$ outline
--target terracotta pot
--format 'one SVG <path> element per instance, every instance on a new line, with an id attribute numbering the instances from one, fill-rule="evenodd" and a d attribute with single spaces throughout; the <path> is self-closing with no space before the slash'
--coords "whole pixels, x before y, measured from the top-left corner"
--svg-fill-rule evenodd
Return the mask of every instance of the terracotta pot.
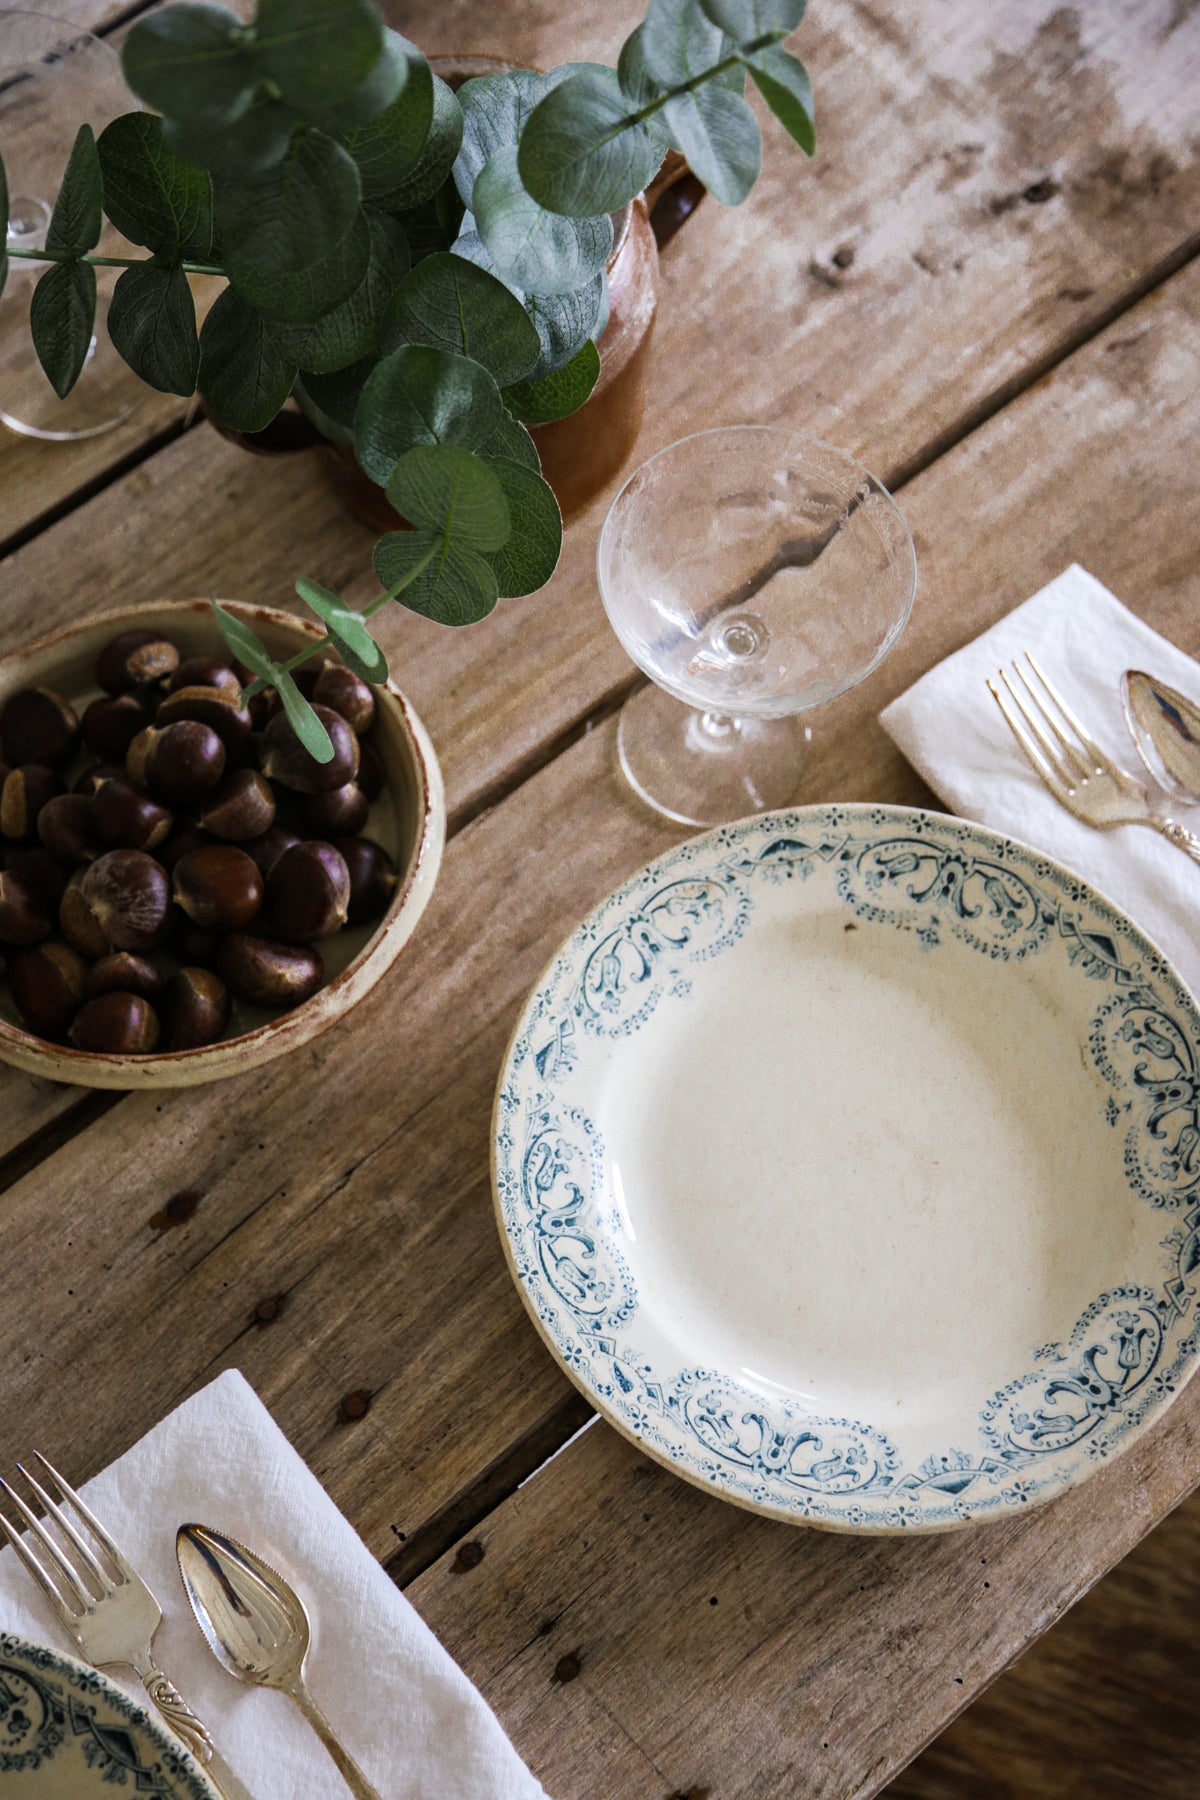
<path id="1" fill-rule="evenodd" d="M 245 1072 L 308 1042 L 344 1016 L 396 961 L 428 902 L 440 862 L 445 832 L 445 806 L 440 770 L 423 725 L 403 694 L 391 684 L 376 689 L 377 715 L 370 740 L 383 762 L 387 782 L 364 830 L 387 850 L 402 875 L 393 900 L 380 922 L 342 931 L 321 945 L 329 980 L 310 1000 L 280 1015 L 234 1001 L 232 1035 L 207 1048 L 137 1057 L 105 1056 L 39 1040 L 21 1027 L 7 991 L 0 983 L 0 1059 L 52 1080 L 99 1088 L 132 1089 L 191 1086 Z M 93 677 L 97 651 L 114 634 L 134 626 L 150 626 L 175 642 L 184 656 L 217 652 L 224 648 L 208 600 L 193 599 L 111 611 L 43 638 L 0 659 L 0 705 L 18 687 L 47 685 L 78 708 L 99 691 Z M 222 602 L 252 626 L 274 656 L 284 659 L 323 634 L 316 625 L 274 609 Z"/>

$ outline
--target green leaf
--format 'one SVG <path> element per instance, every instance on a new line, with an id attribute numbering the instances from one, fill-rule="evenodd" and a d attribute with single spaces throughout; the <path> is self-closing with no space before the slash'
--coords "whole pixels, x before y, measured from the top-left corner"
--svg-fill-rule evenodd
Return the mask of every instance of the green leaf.
<path id="1" fill-rule="evenodd" d="M 461 353 L 484 365 L 502 386 L 528 377 L 541 355 L 537 333 L 519 300 L 496 277 L 453 253 L 434 253 L 413 268 L 397 290 L 389 323 L 407 340 Z"/>
<path id="2" fill-rule="evenodd" d="M 384 29 L 382 51 L 370 73 L 349 93 L 344 95 L 331 107 L 323 101 L 308 108 L 312 122 L 336 135 L 374 120 L 401 96 L 409 79 L 411 47 L 397 31 Z"/>
<path id="3" fill-rule="evenodd" d="M 256 67 L 277 84 L 284 98 L 302 112 L 332 105 L 355 90 L 372 74 L 383 50 L 383 19 L 370 0 L 258 0 L 256 23 Z"/>
<path id="4" fill-rule="evenodd" d="M 96 280 L 94 268 L 88 263 L 75 261 L 53 265 L 38 281 L 30 302 L 30 329 L 38 359 L 59 398 L 66 398 L 84 366 L 93 333 L 96 303 Z"/>
<path id="5" fill-rule="evenodd" d="M 542 354 L 530 380 L 536 381 L 569 363 L 588 341 L 597 339 L 605 293 L 604 275 L 598 275 L 595 279 L 573 293 L 560 295 L 526 295 L 525 306 L 538 332 Z"/>
<path id="6" fill-rule="evenodd" d="M 651 77 L 646 67 L 643 46 L 643 27 L 639 25 L 628 37 L 622 47 L 617 64 L 618 81 L 622 92 L 631 103 L 632 108 L 639 109 L 661 97 L 666 90 Z M 654 135 L 660 137 L 664 151 L 671 144 L 660 115 L 656 113 L 644 122 L 646 129 Z"/>
<path id="7" fill-rule="evenodd" d="M 435 82 L 431 69 L 416 47 L 396 33 L 387 34 L 402 47 L 408 67 L 407 79 L 402 93 L 370 122 L 342 134 L 345 145 L 360 170 L 363 195 L 366 200 L 381 200 L 398 188 L 411 175 L 421 158 L 429 134 L 435 107 Z"/>
<path id="8" fill-rule="evenodd" d="M 525 122 L 548 87 L 547 77 L 532 70 L 516 69 L 468 80 L 456 92 L 463 119 L 462 143 L 453 168 L 454 181 L 465 206 L 471 208 L 475 181 L 499 149 L 516 145 Z"/>
<path id="9" fill-rule="evenodd" d="M 296 365 L 285 358 L 268 337 L 266 322 L 229 287 L 221 293 L 205 319 L 200 336 L 201 363 L 199 385 L 207 406 L 220 421 L 235 430 L 250 432 L 261 430 L 272 420 L 286 401 L 297 373 Z"/>
<path id="10" fill-rule="evenodd" d="M 646 71 L 653 80 L 669 88 L 689 80 L 715 65 L 721 59 L 723 30 L 706 17 L 696 0 L 650 0 L 641 30 L 641 48 Z"/>
<path id="11" fill-rule="evenodd" d="M 80 255 L 92 249 L 98 241 L 102 227 L 102 179 L 95 139 L 90 125 L 79 126 L 44 242 L 47 249 Z"/>
<path id="12" fill-rule="evenodd" d="M 114 347 L 138 376 L 157 391 L 187 396 L 195 392 L 200 362 L 194 303 L 186 274 L 178 264 L 168 265 L 150 261 L 125 270 L 117 281 L 108 312 L 108 331 Z"/>
<path id="13" fill-rule="evenodd" d="M 596 69 L 575 74 L 551 90 L 536 106 L 521 137 L 518 165 L 526 190 L 547 209 L 576 218 L 615 210 L 642 190 L 654 175 L 662 159 L 662 137 L 644 124 L 631 122 L 631 109 L 613 71 Z"/>
<path id="14" fill-rule="evenodd" d="M 269 323 L 268 330 L 277 347 L 305 373 L 328 374 L 351 366 L 375 348 L 392 295 L 409 267 L 408 245 L 402 228 L 387 216 L 369 215 L 370 257 L 365 274 L 352 295 L 310 324 Z"/>
<path id="15" fill-rule="evenodd" d="M 246 173 L 235 181 L 223 175 L 216 182 L 217 219 L 226 258 L 264 274 L 281 274 L 307 268 L 322 259 L 355 223 L 359 215 L 360 181 L 356 165 L 342 146 L 320 131 L 304 130 L 293 135 L 283 160 L 264 170 Z"/>
<path id="16" fill-rule="evenodd" d="M 312 401 L 321 412 L 347 433 L 345 441 L 352 441 L 355 412 L 366 380 L 375 364 L 373 357 L 369 355 L 360 361 L 328 374 L 306 372 L 303 385 Z"/>
<path id="17" fill-rule="evenodd" d="M 517 463 L 540 474 L 540 461 L 536 447 L 527 430 L 505 410 L 490 436 L 474 447 L 489 463 L 501 459 Z"/>
<path id="18" fill-rule="evenodd" d="M 249 626 L 214 601 L 213 606 L 221 632 L 234 655 L 262 679 L 276 688 L 286 716 L 303 745 L 318 762 L 327 763 L 333 759 L 334 748 L 325 728 L 309 703 L 303 698 L 290 673 L 273 659 L 266 647 Z"/>
<path id="19" fill-rule="evenodd" d="M 455 353 L 427 346 L 407 345 L 379 361 L 366 380 L 354 417 L 356 455 L 363 470 L 380 485 L 385 485 L 399 459 L 418 445 L 452 444 L 471 448 L 492 436 L 504 411 L 496 382 L 482 364 Z"/>
<path id="20" fill-rule="evenodd" d="M 474 453 L 456 444 L 421 445 L 406 452 L 395 465 L 387 482 L 388 500 L 414 528 L 439 533 L 448 541 L 485 553 L 501 549 L 510 531 L 510 519 L 503 489 L 491 466 Z"/>
<path id="21" fill-rule="evenodd" d="M 234 180 L 266 170 L 281 161 L 300 122 L 291 107 L 265 93 L 256 94 L 243 112 L 236 118 L 215 128 L 209 120 L 167 118 L 162 121 L 164 141 L 168 149 L 184 162 Z"/>
<path id="22" fill-rule="evenodd" d="M 774 31 L 787 35 L 800 24 L 805 12 L 805 0 L 699 0 L 700 6 L 711 21 L 738 41 L 744 43 Z"/>
<path id="23" fill-rule="evenodd" d="M 0 155 L 0 220 L 7 221 L 9 217 L 8 204 L 8 188 L 7 175 L 3 157 Z M 0 295 L 3 294 L 8 272 L 8 258 L 6 248 L 6 233 L 0 241 Z"/>
<path id="24" fill-rule="evenodd" d="M 747 102 L 738 94 L 713 83 L 671 98 L 662 111 L 676 144 L 686 158 L 693 172 L 718 201 L 727 205 L 737 205 L 747 196 L 757 177 L 761 161 L 761 140 L 758 124 Z"/>
<path id="25" fill-rule="evenodd" d="M 245 107 L 257 76 L 247 45 L 251 35 L 241 21 L 225 8 L 182 0 L 138 20 L 131 29 L 122 52 L 123 71 L 129 87 L 150 107 L 170 117 L 228 121 Z"/>
<path id="26" fill-rule="evenodd" d="M 306 577 L 298 577 L 295 583 L 296 593 L 324 623 L 347 664 L 363 679 L 376 684 L 386 681 L 388 674 L 387 658 L 372 636 L 361 614 L 347 607 L 339 595 Z"/>
<path id="27" fill-rule="evenodd" d="M 559 295 L 576 289 L 603 270 L 613 242 L 612 220 L 607 212 L 585 219 L 568 218 L 548 211 L 526 192 L 518 170 L 518 150 L 515 144 L 499 148 L 475 180 L 471 205 L 478 232 L 501 276 L 528 292 Z"/>
<path id="28" fill-rule="evenodd" d="M 516 418 L 530 425 L 543 424 L 569 416 L 584 404 L 599 378 L 600 358 L 595 344 L 589 338 L 567 364 L 535 380 L 506 387 L 502 395 L 506 407 Z"/>
<path id="29" fill-rule="evenodd" d="M 474 550 L 445 540 L 437 534 L 424 530 L 388 533 L 375 546 L 373 561 L 379 579 L 388 590 L 406 582 L 397 599 L 411 610 L 446 626 L 462 626 L 479 621 L 494 609 L 499 593 L 496 573 L 489 559 Z"/>
<path id="30" fill-rule="evenodd" d="M 561 514 L 552 489 L 540 474 L 514 461 L 497 460 L 488 464 L 503 488 L 512 525 L 507 541 L 493 559 L 500 597 L 512 597 L 530 594 L 545 585 L 555 570 L 561 549 L 563 531 Z"/>
<path id="31" fill-rule="evenodd" d="M 303 414 L 330 443 L 341 444 L 348 447 L 353 445 L 353 430 L 337 422 L 331 415 L 324 411 L 311 394 L 306 390 L 304 378 L 298 377 L 293 385 L 292 394 Z M 309 376 L 308 380 L 316 380 L 321 378 Z"/>
<path id="32" fill-rule="evenodd" d="M 751 76 L 774 115 L 800 147 L 810 156 L 814 154 L 816 145 L 811 82 L 802 62 L 777 45 L 758 51 L 747 59 Z"/>
<path id="33" fill-rule="evenodd" d="M 440 77 L 432 75 L 433 114 L 419 155 L 406 175 L 380 198 L 381 207 L 394 215 L 418 205 L 435 195 L 450 176 L 462 137 L 462 116 L 455 94 Z"/>
<path id="34" fill-rule="evenodd" d="M 114 119 L 101 134 L 97 147 L 103 181 L 104 209 L 115 227 L 132 242 L 174 258 L 207 262 L 214 251 L 212 184 L 208 174 L 180 159 L 165 145 L 163 120 L 146 112 L 133 112 Z"/>
<path id="35" fill-rule="evenodd" d="M 269 319 L 300 326 L 319 320 L 351 297 L 367 276 L 371 250 L 371 233 L 368 218 L 360 207 L 351 226 L 316 263 L 302 269 L 279 272 L 261 269 L 230 251 L 225 257 L 226 270 L 233 286 L 245 300 Z"/>

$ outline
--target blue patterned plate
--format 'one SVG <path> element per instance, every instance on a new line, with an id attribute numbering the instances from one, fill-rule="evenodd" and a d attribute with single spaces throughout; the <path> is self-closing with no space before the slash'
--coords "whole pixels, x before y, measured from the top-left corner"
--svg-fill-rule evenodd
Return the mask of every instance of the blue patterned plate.
<path id="1" fill-rule="evenodd" d="M 690 840 L 648 866 L 594 909 L 552 962 L 522 1013 L 498 1084 L 493 1176 L 503 1239 L 520 1293 L 556 1357 L 609 1421 L 684 1477 L 752 1510 L 840 1530 L 947 1529 L 1047 1500 L 1129 1445 L 1162 1412 L 1196 1365 L 1200 1226 L 1200 1012 L 1168 962 L 1125 915 L 1050 858 L 963 821 L 901 808 L 843 806 L 774 813 Z"/>
<path id="2" fill-rule="evenodd" d="M 4 1800 L 117 1800 L 122 1794 L 140 1800 L 220 1800 L 218 1795 L 164 1725 L 105 1676 L 72 1657 L 0 1631 L 0 1779 Z"/>

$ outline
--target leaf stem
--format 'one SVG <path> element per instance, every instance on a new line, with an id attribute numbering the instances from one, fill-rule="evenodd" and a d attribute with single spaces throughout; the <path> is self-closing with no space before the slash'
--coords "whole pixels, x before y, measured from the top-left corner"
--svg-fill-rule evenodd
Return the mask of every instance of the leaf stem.
<path id="1" fill-rule="evenodd" d="M 774 30 L 738 46 L 737 50 L 683 83 L 669 89 L 628 116 L 625 123 L 630 124 L 639 123 L 661 110 L 671 99 L 699 88 L 740 63 L 747 57 L 783 41 L 789 35 L 783 30 Z"/>
<path id="2" fill-rule="evenodd" d="M 79 261 L 97 266 L 128 268 L 145 266 L 154 261 L 154 257 L 118 257 L 88 254 L 77 256 L 69 251 L 56 251 L 43 248 L 29 249 L 8 247 L 6 254 L 11 259 L 21 259 L 49 263 L 59 263 Z M 187 273 L 201 275 L 222 276 L 226 273 L 222 267 L 183 260 L 179 266 Z"/>

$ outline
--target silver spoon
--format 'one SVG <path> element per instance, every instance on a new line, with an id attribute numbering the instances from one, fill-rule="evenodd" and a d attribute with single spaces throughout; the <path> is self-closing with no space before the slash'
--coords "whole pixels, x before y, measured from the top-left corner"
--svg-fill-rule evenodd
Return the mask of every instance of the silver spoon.
<path id="1" fill-rule="evenodd" d="M 292 1698 L 321 1740 L 356 1800 L 380 1800 L 379 1794 L 343 1748 L 309 1694 L 304 1678 L 304 1664 L 310 1642 L 309 1618 L 297 1593 L 273 1568 L 233 1538 L 203 1525 L 185 1524 L 177 1532 L 177 1557 L 185 1591 L 204 1637 L 217 1660 L 241 1682 L 279 1689 Z"/>
<path id="2" fill-rule="evenodd" d="M 1200 707 L 1164 683 L 1139 670 L 1126 670 L 1121 679 L 1121 693 L 1127 724 L 1142 761 L 1155 783 L 1168 795 L 1200 803 Z"/>

